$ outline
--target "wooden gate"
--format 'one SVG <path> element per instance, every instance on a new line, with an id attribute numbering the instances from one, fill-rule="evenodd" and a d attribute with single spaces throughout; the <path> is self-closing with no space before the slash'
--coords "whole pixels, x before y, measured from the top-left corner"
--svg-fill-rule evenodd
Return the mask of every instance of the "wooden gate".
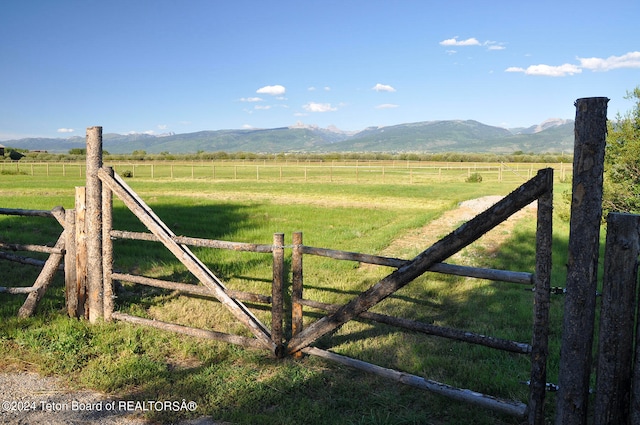
<path id="1" fill-rule="evenodd" d="M 304 246 L 301 234 L 294 235 L 293 258 L 292 319 L 292 337 L 287 346 L 287 353 L 295 355 L 300 352 L 316 355 L 400 381 L 407 384 L 516 416 L 528 416 L 529 423 L 544 423 L 543 407 L 546 388 L 546 366 L 548 351 L 548 339 L 552 230 L 552 205 L 553 169 L 539 170 L 537 175 L 481 214 L 466 223 L 409 261 L 328 250 Z M 349 321 L 358 317 L 401 327 L 423 333 L 434 334 L 522 354 L 530 354 L 532 363 L 529 404 L 503 400 L 472 391 L 454 388 L 444 384 L 356 360 L 311 346 L 321 337 L 335 330 Z M 528 282 L 534 285 L 534 312 L 533 335 L 531 345 L 505 340 L 367 312 L 374 306 L 427 271 L 431 271 L 519 283 Z M 538 203 L 536 243 L 536 265 L 534 274 L 453 266 L 442 262 L 492 229 L 518 211 L 537 199 Z M 346 304 L 340 306 L 324 304 L 303 298 L 303 254 L 318 255 L 396 267 L 396 270 Z M 330 313 L 303 329 L 302 322 L 303 306 L 324 309 Z"/>
<path id="2" fill-rule="evenodd" d="M 319 254 L 318 248 L 302 246 L 300 234 L 296 234 L 293 249 L 292 334 L 290 341 L 284 341 L 282 333 L 282 268 L 283 234 L 270 249 L 281 259 L 274 262 L 274 283 L 272 289 L 272 332 L 236 298 L 232 297 L 222 281 L 201 262 L 187 246 L 186 238 L 176 236 L 149 207 L 112 169 L 102 167 L 102 147 L 101 126 L 87 129 L 87 270 L 89 319 L 95 316 L 155 326 L 153 321 L 113 312 L 112 281 L 113 277 L 131 277 L 113 273 L 111 239 L 115 234 L 112 228 L 112 194 L 116 195 L 167 249 L 253 334 L 254 338 L 228 337 L 227 342 L 238 342 L 267 349 L 277 356 L 298 355 L 302 352 L 320 356 L 399 380 L 405 383 L 516 416 L 528 415 L 529 423 L 544 423 L 543 407 L 546 388 L 551 260 L 553 169 L 544 169 L 505 198 L 443 238 L 410 261 L 354 254 L 360 258 L 366 257 L 373 263 L 393 266 L 397 269 L 343 306 L 326 306 L 329 314 L 302 329 L 302 305 L 317 307 L 313 302 L 302 298 L 302 254 Z M 467 390 L 455 388 L 419 377 L 350 359 L 312 346 L 318 339 L 357 317 L 381 321 L 393 320 L 393 324 L 425 333 L 455 334 L 459 339 L 532 356 L 529 404 L 504 400 Z M 423 323 L 405 321 L 367 312 L 374 306 L 427 271 L 437 271 L 474 277 L 529 283 L 534 285 L 534 323 L 531 345 L 453 330 L 446 331 Z M 441 263 L 534 201 L 538 201 L 537 218 L 535 273 L 500 271 L 448 265 Z M 172 325 L 174 330 L 184 332 L 179 325 Z"/>

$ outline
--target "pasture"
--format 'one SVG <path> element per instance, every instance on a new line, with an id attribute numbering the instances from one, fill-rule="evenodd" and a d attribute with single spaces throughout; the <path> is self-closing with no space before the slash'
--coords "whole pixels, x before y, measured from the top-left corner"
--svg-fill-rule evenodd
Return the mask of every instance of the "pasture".
<path id="1" fill-rule="evenodd" d="M 0 369 L 5 370 L 32 370 L 65 377 L 73 385 L 114 393 L 128 400 L 195 400 L 199 407 L 195 413 L 164 414 L 146 413 L 151 420 L 168 421 L 205 415 L 233 423 L 336 423 L 516 424 L 517 420 L 313 358 L 275 360 L 261 352 L 120 323 L 90 325 L 65 316 L 63 283 L 59 277 L 31 319 L 15 318 L 23 296 L 0 294 Z M 271 243 L 273 232 L 285 233 L 285 244 L 290 244 L 292 232 L 303 231 L 305 245 L 410 258 L 463 222 L 452 220 L 424 235 L 424 227 L 456 209 L 460 202 L 490 195 L 505 195 L 546 164 L 499 164 L 379 162 L 324 163 L 230 162 L 212 163 L 126 162 L 110 164 L 122 175 L 129 171 L 127 182 L 178 235 L 251 243 Z M 526 401 L 529 358 L 435 337 L 428 337 L 358 320 L 345 325 L 319 343 L 336 352 L 387 367 L 507 399 Z M 533 294 L 520 285 L 428 273 L 378 305 L 373 311 L 530 343 Z M 0 207 L 47 210 L 57 205 L 73 209 L 74 187 L 84 185 L 83 163 L 13 163 L 0 166 Z M 209 300 L 187 297 L 173 292 L 123 283 L 116 301 L 116 311 L 224 332 L 243 332 L 230 315 Z M 305 296 L 324 303 L 343 303 L 387 274 L 387 268 L 317 257 L 305 260 Z M 468 247 L 452 263 L 531 271 L 534 263 L 535 220 L 526 215 L 514 225 Z M 269 294 L 271 273 L 271 256 L 201 248 L 193 251 L 232 289 Z M 195 284 L 189 273 L 158 244 L 136 241 L 115 241 L 115 270 Z M 60 228 L 42 220 L 0 216 L 0 241 L 36 243 L 54 243 Z M 552 286 L 563 286 L 568 224 L 554 217 L 554 266 Z M 33 282 L 37 269 L 1 261 L 2 286 L 27 286 Z M 552 298 L 551 360 L 548 381 L 557 383 L 561 296 Z M 145 230 L 119 201 L 114 202 L 114 229 L 138 231 Z M 556 169 L 555 205 L 569 188 L 570 164 L 553 164 Z M 270 311 L 253 305 L 251 311 L 268 324 Z M 319 313 L 306 308 L 305 321 L 314 321 Z M 471 174 L 482 175 L 481 183 L 464 182 Z M 554 396 L 549 393 L 548 404 L 551 408 Z"/>

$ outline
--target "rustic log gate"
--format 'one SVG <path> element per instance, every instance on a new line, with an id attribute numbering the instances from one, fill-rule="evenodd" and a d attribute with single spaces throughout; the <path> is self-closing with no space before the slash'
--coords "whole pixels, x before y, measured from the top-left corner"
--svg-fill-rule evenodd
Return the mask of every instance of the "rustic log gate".
<path id="1" fill-rule="evenodd" d="M 102 167 L 101 127 L 91 127 L 87 135 L 87 267 L 95 272 L 87 274 L 87 281 L 90 321 L 101 317 L 154 326 L 189 334 L 209 337 L 239 344 L 267 349 L 277 356 L 297 355 L 301 352 L 320 356 L 381 374 L 415 386 L 516 416 L 529 415 L 531 422 L 541 423 L 546 385 L 546 369 L 550 286 L 553 170 L 545 169 L 502 200 L 409 261 L 302 246 L 302 235 L 296 232 L 293 246 L 292 337 L 285 345 L 283 338 L 283 267 L 284 234 L 275 234 L 273 246 L 261 246 L 179 237 L 174 234 L 146 204 L 112 169 Z M 531 356 L 532 363 L 529 405 L 455 388 L 419 377 L 382 368 L 312 347 L 315 341 L 349 321 L 360 317 L 391 324 L 419 332 L 449 337 Z M 533 337 L 531 345 L 366 312 L 372 307 L 427 271 L 431 271 L 530 284 L 534 285 L 535 303 Z M 253 338 L 218 333 L 140 318 L 113 311 L 113 279 L 214 296 L 253 334 Z M 479 238 L 518 211 L 537 200 L 538 214 L 536 269 L 534 274 L 528 273 L 481 269 L 443 264 L 444 260 Z M 224 285 L 188 248 L 186 244 L 274 253 L 274 275 L 271 300 L 272 320 L 271 332 Z M 302 299 L 302 254 L 322 255 L 394 267 L 395 271 L 342 307 Z M 112 238 L 157 240 L 170 250 L 204 286 L 180 284 L 113 272 Z M 116 195 L 151 232 L 151 235 L 112 230 L 112 193 Z M 325 308 L 330 314 L 302 330 L 302 305 Z M 103 260 L 91 267 L 92 253 Z M 90 192 L 101 197 L 101 201 L 89 201 Z"/>

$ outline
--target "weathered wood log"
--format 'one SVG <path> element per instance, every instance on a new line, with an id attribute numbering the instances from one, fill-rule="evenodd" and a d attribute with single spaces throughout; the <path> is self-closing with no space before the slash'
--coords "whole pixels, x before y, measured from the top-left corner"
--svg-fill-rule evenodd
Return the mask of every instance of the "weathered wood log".
<path id="1" fill-rule="evenodd" d="M 182 334 L 200 338 L 216 340 L 243 346 L 251 348 L 264 349 L 264 345 L 258 339 L 241 336 L 228 334 L 214 331 L 206 330 L 179 325 L 155 320 L 147 319 L 129 315 L 114 311 L 112 314 L 112 319 L 140 325 L 148 326 L 163 330 Z"/>
<path id="2" fill-rule="evenodd" d="M 539 171 L 537 176 L 525 183 L 509 195 L 485 211 L 440 240 L 415 258 L 386 277 L 332 314 L 321 319 L 309 326 L 296 336 L 291 339 L 288 350 L 293 353 L 307 346 L 322 336 L 334 330 L 373 306 L 424 273 L 436 263 L 441 262 L 471 243 L 521 209 L 525 207 L 551 188 L 553 183 L 553 176 L 552 169 L 545 169 Z"/>
<path id="3" fill-rule="evenodd" d="M 230 297 L 226 292 L 226 288 L 219 278 L 212 273 L 185 245 L 176 243 L 173 239 L 175 235 L 146 204 L 117 174 L 113 177 L 101 169 L 98 174 L 103 183 L 109 187 L 150 231 L 155 234 L 158 238 L 187 268 L 195 276 L 214 293 L 217 299 L 226 306 L 233 315 L 242 323 L 269 349 L 275 354 L 277 347 L 271 340 L 270 334 L 266 327 L 240 302 Z"/>
<path id="4" fill-rule="evenodd" d="M 536 239 L 536 266 L 534 284 L 534 305 L 533 314 L 534 318 L 532 340 L 530 387 L 527 417 L 529 425 L 545 425 L 544 404 L 546 389 L 549 326 L 549 316 L 551 289 L 552 250 L 553 228 L 552 220 L 553 214 L 553 191 L 551 186 L 548 191 L 541 195 L 538 199 Z"/>
<path id="5" fill-rule="evenodd" d="M 301 350 L 306 354 L 317 356 L 329 360 L 357 369 L 370 373 L 408 385 L 448 397 L 457 400 L 473 404 L 490 410 L 499 412 L 518 417 L 524 417 L 527 406 L 522 402 L 504 400 L 494 397 L 466 389 L 462 389 L 454 387 L 418 376 L 386 368 L 313 347 L 308 347 Z"/>
<path id="6" fill-rule="evenodd" d="M 575 138 L 570 227 L 565 300 L 559 374 L 559 391 L 557 399 L 556 423 L 564 425 L 583 425 L 587 423 L 592 348 L 595 317 L 599 240 L 602 212 L 603 174 L 607 124 L 607 98 L 585 98 L 576 100 Z"/>
<path id="7" fill-rule="evenodd" d="M 284 308 L 284 233 L 275 233 L 273 236 L 273 261 L 272 302 L 271 306 L 272 320 L 271 336 L 273 343 L 277 346 L 276 353 L 276 357 L 282 357 L 285 353 L 283 343 L 284 337 L 283 330 Z"/>
<path id="8" fill-rule="evenodd" d="M 25 251 L 29 252 L 52 253 L 60 254 L 64 255 L 66 251 L 51 247 L 39 245 L 23 244 L 15 244 L 0 242 L 0 249 L 14 251 Z"/>
<path id="9" fill-rule="evenodd" d="M 292 291 L 291 295 L 292 311 L 292 336 L 298 335 L 303 329 L 303 306 L 301 302 L 303 299 L 303 255 L 302 251 L 303 237 L 302 232 L 294 232 L 292 239 L 293 244 L 292 253 Z M 297 352 L 293 355 L 298 358 L 302 357 L 302 352 Z"/>
<path id="10" fill-rule="evenodd" d="M 177 291 L 188 294 L 216 299 L 215 295 L 208 287 L 191 284 L 168 281 L 158 279 L 135 275 L 113 272 L 112 279 L 165 289 Z M 233 298 L 241 301 L 267 304 L 271 304 L 272 301 L 270 296 L 234 290 L 226 289 L 227 294 Z"/>
<path id="11" fill-rule="evenodd" d="M 31 287 L 0 287 L 0 293 L 15 294 L 27 294 L 38 291 L 36 287 L 35 289 L 32 285 Z"/>
<path id="12" fill-rule="evenodd" d="M 112 273 L 113 271 L 113 243 L 111 239 L 110 232 L 113 226 L 113 213 L 112 192 L 106 188 L 103 189 L 101 198 L 102 222 L 102 264 L 103 286 L 103 316 L 105 321 L 111 321 L 111 316 L 114 310 L 114 297 Z M 112 168 L 106 166 L 105 170 L 109 175 L 113 176 L 114 172 Z"/>
<path id="13" fill-rule="evenodd" d="M 532 349 L 531 345 L 527 344 L 484 335 L 472 332 L 451 328 L 444 327 L 417 321 L 375 313 L 369 311 L 360 313 L 358 317 L 364 319 L 386 324 L 416 332 L 447 338 L 497 349 L 520 354 L 526 354 L 531 353 Z M 331 312 L 337 311 L 341 306 L 339 305 L 324 303 L 312 300 L 299 300 L 300 304 L 309 307 Z"/>
<path id="14" fill-rule="evenodd" d="M 272 252 L 272 245 L 222 241 L 197 238 L 182 236 L 175 236 L 171 239 L 177 243 L 192 246 L 212 248 L 261 253 L 268 253 Z M 120 239 L 136 240 L 158 242 L 159 238 L 152 233 L 123 231 L 119 230 L 111 230 L 110 235 L 115 238 Z"/>
<path id="15" fill-rule="evenodd" d="M 0 215 L 15 215 L 19 216 L 42 217 L 54 217 L 52 211 L 40 210 L 34 210 L 16 209 L 0 208 Z"/>
<path id="16" fill-rule="evenodd" d="M 69 317 L 77 318 L 81 316 L 78 315 L 78 288 L 76 264 L 77 258 L 76 235 L 76 214 L 74 209 L 66 211 L 65 218 L 66 239 L 65 243 L 66 253 L 64 260 L 65 274 L 65 303 Z"/>
<path id="17" fill-rule="evenodd" d="M 16 262 L 22 264 L 34 266 L 39 267 L 43 267 L 46 261 L 32 258 L 4 252 L 0 250 L 0 259 L 4 259 L 9 261 Z M 57 270 L 64 270 L 64 265 L 59 265 Z"/>
<path id="18" fill-rule="evenodd" d="M 45 263 L 41 272 L 33 285 L 34 291 L 29 293 L 24 303 L 18 312 L 18 317 L 24 318 L 29 317 L 34 313 L 38 303 L 44 295 L 54 276 L 63 258 L 63 255 L 58 253 L 52 253 Z M 65 239 L 66 237 L 63 231 L 55 245 L 55 248 L 64 249 Z"/>
<path id="19" fill-rule="evenodd" d="M 594 423 L 606 425 L 625 424 L 629 423 L 632 380 L 635 312 L 636 308 L 636 294 L 638 275 L 638 256 L 640 252 L 640 215 L 610 213 L 607 218 L 607 230 L 605 251 L 603 285 L 601 302 L 597 370 L 597 378 L 594 417 Z M 640 373 L 640 364 L 636 363 L 636 373 Z M 640 396 L 634 392 L 633 397 L 639 402 Z M 633 380 L 640 380 L 640 376 L 634 376 Z M 636 416 L 640 416 L 640 411 L 635 411 Z"/>
<path id="20" fill-rule="evenodd" d="M 86 222 L 86 187 L 75 187 L 75 213 L 76 225 L 75 223 L 76 234 L 75 238 L 76 244 L 76 285 L 75 290 L 77 301 L 77 309 L 75 317 L 88 319 L 87 286 L 87 245 Z"/>
<path id="21" fill-rule="evenodd" d="M 87 299 L 89 310 L 89 322 L 94 323 L 104 315 L 103 295 L 102 235 L 102 185 L 97 173 L 102 166 L 102 127 L 97 126 L 87 128 L 86 137 L 87 152 L 86 157 L 86 213 L 87 239 Z"/>
<path id="22" fill-rule="evenodd" d="M 490 280 L 531 285 L 533 282 L 533 274 L 526 272 L 520 272 L 464 266 L 445 263 L 436 263 L 427 270 L 431 272 Z M 400 268 L 410 262 L 409 260 L 358 253 L 316 247 L 302 246 L 301 250 L 303 254 L 321 256 L 340 260 L 355 261 L 362 263 Z"/>

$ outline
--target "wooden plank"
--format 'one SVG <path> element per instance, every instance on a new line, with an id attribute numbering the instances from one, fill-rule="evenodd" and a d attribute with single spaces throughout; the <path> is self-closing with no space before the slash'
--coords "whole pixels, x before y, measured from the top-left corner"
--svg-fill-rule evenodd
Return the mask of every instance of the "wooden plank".
<path id="1" fill-rule="evenodd" d="M 313 341 L 334 330 L 373 306 L 427 271 L 433 265 L 444 260 L 479 238 L 484 234 L 505 220 L 510 216 L 535 200 L 549 189 L 553 183 L 553 172 L 550 168 L 539 171 L 537 176 L 525 183 L 509 195 L 476 217 L 464 224 L 420 254 L 415 258 L 386 277 L 332 314 L 317 321 L 292 338 L 289 343 L 288 352 L 293 353 L 310 345 Z"/>
<path id="2" fill-rule="evenodd" d="M 18 317 L 24 318 L 29 317 L 34 313 L 38 303 L 44 295 L 54 276 L 63 258 L 63 254 L 52 253 L 45 263 L 41 272 L 33 285 L 34 291 L 29 293 L 24 303 L 18 312 Z M 55 248 L 64 249 L 65 240 L 66 236 L 64 230 L 55 245 Z"/>
<path id="3" fill-rule="evenodd" d="M 9 261 L 16 262 L 22 264 L 29 265 L 37 267 L 43 267 L 46 261 L 32 258 L 13 254 L 7 253 L 0 250 L 0 259 L 4 259 Z M 61 265 L 57 268 L 60 270 L 64 270 L 64 266 Z"/>
<path id="4" fill-rule="evenodd" d="M 98 174 L 103 183 L 114 192 L 147 228 L 159 238 L 160 242 L 172 252 L 180 262 L 206 286 L 212 291 L 217 299 L 226 306 L 233 315 L 242 323 L 269 349 L 275 354 L 277 347 L 273 342 L 267 328 L 240 302 L 227 295 L 225 285 L 184 245 L 176 243 L 173 239 L 175 235 L 117 174 L 113 177 L 101 169 Z"/>
<path id="5" fill-rule="evenodd" d="M 575 134 L 571 210 L 565 301 L 564 308 L 559 374 L 559 389 L 556 416 L 556 422 L 566 425 L 583 425 L 587 424 L 592 350 L 595 321 L 596 297 L 600 231 L 602 215 L 603 175 L 607 125 L 607 98 L 585 98 L 576 100 Z"/>
<path id="6" fill-rule="evenodd" d="M 528 408 L 528 424 L 533 425 L 545 425 L 544 404 L 546 389 L 549 325 L 549 316 L 551 289 L 552 250 L 553 228 L 552 224 L 553 208 L 553 186 L 538 199 L 536 239 L 536 264 L 534 294 L 534 317 L 532 341 L 530 385 Z"/>
<path id="7" fill-rule="evenodd" d="M 252 348 L 264 349 L 264 344 L 256 339 L 213 331 L 194 328 L 155 320 L 147 319 L 129 315 L 114 311 L 112 315 L 113 319 L 135 324 L 153 327 L 159 329 L 183 334 L 195 337 L 216 340 Z"/>
<path id="8" fill-rule="evenodd" d="M 301 350 L 306 354 L 317 356 L 332 361 L 408 385 L 448 397 L 457 400 L 499 412 L 518 417 L 524 417 L 527 406 L 523 403 L 516 401 L 510 401 L 501 399 L 466 389 L 462 389 L 454 387 L 418 376 L 375 365 L 359 360 L 354 359 L 331 352 L 313 347 L 308 347 Z"/>
<path id="9" fill-rule="evenodd" d="M 0 287 L 0 293 L 15 294 L 27 294 L 38 291 L 36 287 L 35 289 L 32 285 L 31 287 Z"/>
<path id="10" fill-rule="evenodd" d="M 611 213 L 607 216 L 607 229 L 605 251 L 603 285 L 601 301 L 597 368 L 597 378 L 594 415 L 594 424 L 629 424 L 631 394 L 635 407 L 640 400 L 640 394 L 631 393 L 632 381 L 636 381 L 635 389 L 640 383 L 640 359 L 636 358 L 636 366 L 633 378 L 634 330 L 636 306 L 636 295 L 638 276 L 638 257 L 640 253 L 640 215 Z M 637 424 L 640 417 L 640 412 L 633 408 Z"/>

